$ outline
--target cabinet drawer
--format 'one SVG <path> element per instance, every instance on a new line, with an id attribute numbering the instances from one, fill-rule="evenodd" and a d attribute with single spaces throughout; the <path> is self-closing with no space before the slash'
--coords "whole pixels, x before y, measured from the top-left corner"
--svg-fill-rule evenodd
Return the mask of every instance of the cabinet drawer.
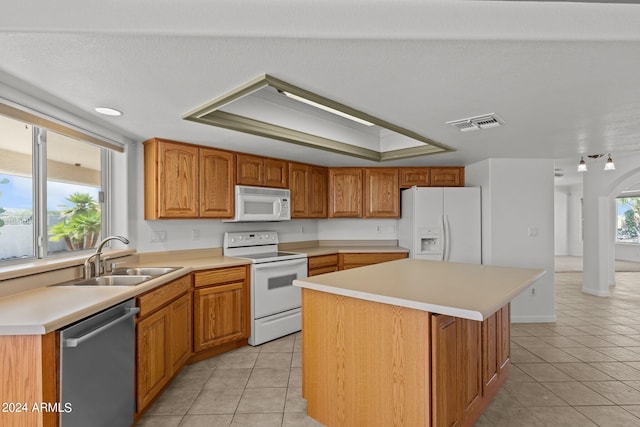
<path id="1" fill-rule="evenodd" d="M 354 268 L 349 264 L 357 264 L 357 266 L 380 263 L 400 259 L 406 258 L 408 254 L 399 252 L 395 253 L 362 253 L 344 254 L 340 254 L 341 262 L 344 266 L 344 268 Z"/>
<path id="2" fill-rule="evenodd" d="M 137 298 L 137 304 L 140 309 L 139 317 L 143 317 L 161 307 L 190 289 L 191 285 L 190 275 L 186 275 L 180 278 L 142 295 Z"/>
<path id="3" fill-rule="evenodd" d="M 236 281 L 244 281 L 247 275 L 247 266 L 239 266 L 241 267 L 224 268 L 194 273 L 194 283 L 195 287 L 198 287 L 214 285 Z"/>
<path id="4" fill-rule="evenodd" d="M 332 266 L 337 266 L 338 260 L 338 254 L 329 254 L 331 255 L 314 256 L 308 258 L 308 266 L 309 270 L 325 267 Z"/>
<path id="5" fill-rule="evenodd" d="M 309 270 L 308 275 L 310 277 L 322 274 L 334 272 L 338 271 L 338 267 L 337 264 L 335 265 L 312 269 Z"/>

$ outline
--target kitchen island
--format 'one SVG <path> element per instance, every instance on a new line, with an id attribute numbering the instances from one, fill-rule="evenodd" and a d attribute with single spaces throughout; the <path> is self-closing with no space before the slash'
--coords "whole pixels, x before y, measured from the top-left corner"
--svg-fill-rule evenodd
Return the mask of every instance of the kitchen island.
<path id="1" fill-rule="evenodd" d="M 406 259 L 297 280 L 293 284 L 302 288 L 303 334 L 303 396 L 307 399 L 307 414 L 327 426 L 452 426 L 473 425 L 507 378 L 509 367 L 509 302 L 543 274 L 545 270 L 502 267 Z"/>

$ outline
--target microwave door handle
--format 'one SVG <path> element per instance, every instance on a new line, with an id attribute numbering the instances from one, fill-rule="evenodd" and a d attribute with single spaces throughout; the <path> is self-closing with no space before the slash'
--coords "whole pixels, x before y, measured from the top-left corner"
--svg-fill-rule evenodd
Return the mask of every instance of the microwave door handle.
<path id="1" fill-rule="evenodd" d="M 278 210 L 276 214 L 277 217 L 280 217 L 282 212 L 282 203 L 281 199 L 277 199 Z"/>

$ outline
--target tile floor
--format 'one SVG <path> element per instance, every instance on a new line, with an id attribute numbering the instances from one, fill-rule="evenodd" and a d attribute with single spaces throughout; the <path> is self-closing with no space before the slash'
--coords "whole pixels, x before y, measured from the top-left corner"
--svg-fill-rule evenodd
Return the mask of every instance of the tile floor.
<path id="1" fill-rule="evenodd" d="M 617 283 L 610 298 L 598 298 L 580 292 L 582 273 L 556 273 L 556 296 L 557 322 L 544 324 L 512 324 L 512 368 L 507 382 L 478 421 L 475 427 L 550 426 L 617 426 L 640 426 L 640 272 L 615 273 Z M 301 395 L 301 335 L 294 334 L 255 348 L 248 346 L 186 367 L 136 426 L 208 426 L 321 426 L 305 414 L 305 402 Z"/>

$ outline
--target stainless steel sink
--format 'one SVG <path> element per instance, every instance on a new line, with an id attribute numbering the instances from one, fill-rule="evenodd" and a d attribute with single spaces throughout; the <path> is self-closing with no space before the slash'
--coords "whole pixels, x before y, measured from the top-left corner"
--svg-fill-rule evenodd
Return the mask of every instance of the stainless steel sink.
<path id="1" fill-rule="evenodd" d="M 112 276 L 133 276 L 146 275 L 156 277 L 178 270 L 181 267 L 138 267 L 126 268 L 127 267 L 115 269 L 111 273 Z"/>
<path id="2" fill-rule="evenodd" d="M 80 281 L 67 282 L 53 286 L 135 286 L 152 279 L 152 275 L 122 275 L 116 276 L 112 275 L 108 276 L 93 277 L 88 279 L 78 280 Z"/>

